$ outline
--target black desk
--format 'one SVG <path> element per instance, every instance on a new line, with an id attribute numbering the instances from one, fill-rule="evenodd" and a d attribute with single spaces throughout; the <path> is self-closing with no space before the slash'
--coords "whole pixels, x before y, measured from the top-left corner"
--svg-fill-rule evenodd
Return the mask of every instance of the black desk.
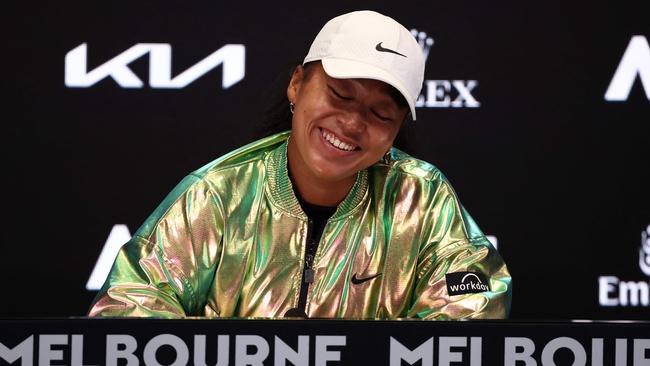
<path id="1" fill-rule="evenodd" d="M 597 366 L 650 365 L 650 322 L 585 322 L 464 321 L 442 322 L 409 320 L 389 321 L 266 319 L 196 319 L 174 320 L 146 319 L 74 319 L 0 319 L 0 365 L 149 365 L 318 365 L 469 365 L 473 366 L 516 365 L 592 365 Z"/>

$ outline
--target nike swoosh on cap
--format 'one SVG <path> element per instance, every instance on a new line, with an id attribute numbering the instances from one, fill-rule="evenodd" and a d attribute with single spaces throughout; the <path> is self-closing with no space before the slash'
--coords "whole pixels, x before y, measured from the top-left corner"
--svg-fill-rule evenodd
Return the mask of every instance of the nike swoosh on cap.
<path id="1" fill-rule="evenodd" d="M 408 57 L 396 51 L 383 47 L 382 44 L 384 42 L 380 42 L 376 45 L 375 49 L 380 52 L 386 52 L 395 54 L 406 58 Z"/>

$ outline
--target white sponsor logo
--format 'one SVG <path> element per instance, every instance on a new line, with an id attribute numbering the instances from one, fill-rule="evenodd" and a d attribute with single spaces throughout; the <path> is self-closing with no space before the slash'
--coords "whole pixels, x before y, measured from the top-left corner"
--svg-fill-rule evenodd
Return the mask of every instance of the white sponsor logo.
<path id="1" fill-rule="evenodd" d="M 495 249 L 498 249 L 498 239 L 496 236 L 490 235 L 486 235 L 486 237 L 488 240 L 492 245 Z"/>
<path id="2" fill-rule="evenodd" d="M 470 366 L 476 366 L 481 364 L 482 346 L 482 337 L 474 337 L 442 336 L 437 338 L 437 361 L 436 365 L 449 365 L 458 363 L 467 364 L 468 360 Z M 423 366 L 434 366 L 434 336 L 430 338 L 415 348 L 411 349 L 395 338 L 391 336 L 389 350 L 389 366 L 401 366 L 405 362 L 412 365 L 419 361 Z M 464 353 L 460 348 L 466 348 Z"/>
<path id="3" fill-rule="evenodd" d="M 86 285 L 86 290 L 99 290 L 107 278 L 113 263 L 122 245 L 131 239 L 131 235 L 127 226 L 123 224 L 114 225 L 106 241 L 88 281 Z"/>
<path id="4" fill-rule="evenodd" d="M 142 88 L 144 84 L 140 78 L 129 68 L 129 64 L 145 55 L 149 54 L 149 86 L 153 88 L 165 88 L 178 89 L 183 88 L 218 66 L 222 66 L 222 88 L 226 89 L 237 83 L 245 77 L 245 46 L 238 44 L 229 44 L 222 47 L 194 65 L 174 77 L 171 74 L 172 47 L 168 44 L 160 43 L 140 43 L 133 46 L 106 62 L 89 71 L 87 63 L 87 44 L 83 43 L 67 53 L 65 57 L 65 86 L 72 88 L 87 88 L 110 76 L 121 88 Z"/>
<path id="5" fill-rule="evenodd" d="M 478 85 L 478 80 L 441 80 L 425 80 L 423 85 L 422 94 L 416 99 L 416 107 L 433 108 L 478 108 L 481 104 L 472 93 Z M 411 32 L 418 42 L 422 50 L 426 62 L 434 42 L 433 38 L 429 37 L 426 32 L 416 30 L 412 28 Z"/>
<path id="6" fill-rule="evenodd" d="M 650 101 L 650 47 L 646 38 L 640 35 L 634 35 L 631 39 L 626 49 L 604 96 L 606 101 L 626 101 L 638 76 L 645 92 L 646 98 Z"/>
<path id="7" fill-rule="evenodd" d="M 473 273 L 468 273 L 461 279 L 461 283 L 465 283 L 468 277 L 473 276 L 477 280 L 479 284 L 483 284 L 482 283 L 481 279 L 475 274 Z M 470 278 L 470 282 L 471 284 L 471 280 Z"/>
<path id="8" fill-rule="evenodd" d="M 276 335 L 271 339 L 256 335 L 216 335 L 217 342 L 207 342 L 205 334 L 197 334 L 188 340 L 173 334 L 159 334 L 148 340 L 140 339 L 128 334 L 105 334 L 105 363 L 100 363 L 108 366 L 127 365 L 206 365 L 208 354 L 213 355 L 216 350 L 217 365 L 286 365 L 288 361 L 293 365 L 308 365 L 311 359 L 315 365 L 330 365 L 341 360 L 342 353 L 347 343 L 347 335 L 317 335 L 313 336 L 301 335 L 297 336 L 297 349 L 286 343 Z M 32 334 L 11 349 L 0 341 L 0 360 L 15 364 L 20 359 L 22 365 L 33 365 L 36 357 L 39 365 L 66 364 L 66 362 L 51 362 L 54 361 L 67 361 L 68 364 L 92 366 L 88 363 L 84 363 L 84 356 L 91 358 L 96 357 L 95 352 L 84 352 L 84 334 Z M 171 350 L 174 358 L 173 362 L 161 363 L 158 358 L 160 348 Z M 92 337 L 90 343 L 99 346 L 95 341 L 97 337 Z M 269 353 L 273 348 L 273 356 Z"/>
<path id="9" fill-rule="evenodd" d="M 641 237 L 641 244 L 639 252 L 639 265 L 642 272 L 648 276 L 650 276 L 650 226 L 649 224 L 645 231 L 642 232 Z"/>
<path id="10" fill-rule="evenodd" d="M 22 336 L 9 332 L 0 336 L 0 364 L 29 365 L 72 365 L 79 366 L 104 365 L 108 366 L 127 365 L 132 366 L 177 365 L 271 365 L 320 366 L 350 364 L 365 357 L 373 360 L 355 364 L 363 364 L 399 366 L 403 365 L 442 366 L 460 365 L 479 366 L 484 365 L 525 366 L 586 365 L 647 366 L 649 362 L 650 339 L 626 337 L 624 334 L 603 339 L 603 335 L 592 337 L 581 335 L 578 339 L 564 336 L 552 338 L 542 335 L 534 337 L 487 335 L 490 330 L 483 331 L 487 336 L 430 336 L 422 342 L 416 339 L 400 340 L 391 335 L 386 338 L 352 332 L 348 335 L 293 335 L 291 331 L 271 335 L 243 334 L 197 334 L 185 329 L 182 337 L 172 333 L 154 334 L 150 336 L 108 333 L 100 323 L 97 331 L 86 330 L 86 334 L 52 334 L 52 330 L 45 334 L 30 333 L 30 327 L 20 333 L 28 333 Z M 531 326 L 509 331 L 514 333 L 535 332 Z M 382 346 L 387 348 L 388 353 L 375 351 Z M 198 327 L 205 332 L 206 325 Z M 643 331 L 637 328 L 636 335 Z M 372 357 L 368 357 L 368 352 L 373 352 Z"/>
<path id="11" fill-rule="evenodd" d="M 598 280 L 599 286 L 599 304 L 602 306 L 614 307 L 615 306 L 650 306 L 650 281 L 622 281 L 616 276 L 600 276 Z M 650 224 L 641 234 L 641 246 L 639 252 L 639 265 L 640 269 L 645 275 L 650 276 Z"/>
<path id="12" fill-rule="evenodd" d="M 454 292 L 470 290 L 486 291 L 490 290 L 488 286 L 484 284 L 481 280 L 476 274 L 472 273 L 468 273 L 461 279 L 461 283 L 454 285 L 450 285 L 451 290 Z M 472 277 L 477 281 L 478 282 L 473 282 Z"/>

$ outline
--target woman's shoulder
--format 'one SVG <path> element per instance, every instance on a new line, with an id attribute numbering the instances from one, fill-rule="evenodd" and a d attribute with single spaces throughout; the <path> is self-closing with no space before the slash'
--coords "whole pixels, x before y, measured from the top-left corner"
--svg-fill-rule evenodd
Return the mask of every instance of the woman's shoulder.
<path id="1" fill-rule="evenodd" d="M 396 148 L 391 148 L 389 154 L 389 158 L 375 165 L 384 169 L 388 169 L 388 174 L 395 174 L 420 180 L 424 182 L 438 182 L 447 180 L 443 173 L 433 164 L 412 156 L 407 153 Z"/>
<path id="2" fill-rule="evenodd" d="M 234 189 L 251 190 L 250 182 L 256 180 L 258 175 L 254 174 L 240 175 L 237 168 L 247 164 L 259 165 L 249 171 L 261 170 L 265 156 L 279 147 L 286 141 L 288 134 L 283 133 L 270 136 L 246 145 L 216 159 L 184 177 L 164 199 L 139 229 L 137 235 L 148 239 L 160 221 L 165 219 L 174 208 L 185 211 L 187 202 L 193 202 L 192 208 L 199 211 L 203 204 L 209 205 L 212 201 L 207 197 L 216 197 L 220 200 L 224 200 L 238 196 L 232 193 Z"/>

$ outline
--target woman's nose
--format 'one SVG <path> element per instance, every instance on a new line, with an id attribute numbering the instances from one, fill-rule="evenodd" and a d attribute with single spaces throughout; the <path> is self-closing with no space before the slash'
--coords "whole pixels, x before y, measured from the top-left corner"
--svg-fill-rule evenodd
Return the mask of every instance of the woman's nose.
<path id="1" fill-rule="evenodd" d="M 357 137 L 364 131 L 366 127 L 366 123 L 364 113 L 356 109 L 351 109 L 342 113 L 339 118 L 339 122 L 342 130 L 351 137 Z"/>

